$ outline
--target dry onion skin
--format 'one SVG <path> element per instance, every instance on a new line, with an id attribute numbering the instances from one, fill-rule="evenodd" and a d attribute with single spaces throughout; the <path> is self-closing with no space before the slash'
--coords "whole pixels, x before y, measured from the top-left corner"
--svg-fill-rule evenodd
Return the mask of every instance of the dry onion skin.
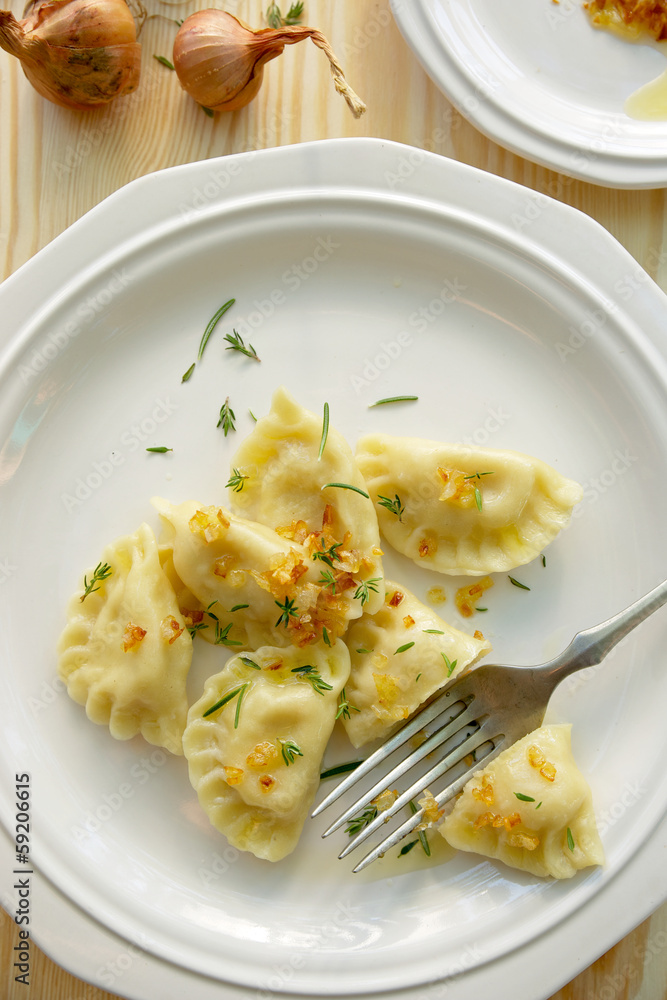
<path id="1" fill-rule="evenodd" d="M 10 11 L 0 11 L 0 47 L 20 60 L 26 77 L 39 94 L 58 105 L 79 111 L 107 104 L 118 96 L 134 91 L 138 86 L 140 74 L 141 46 L 137 41 L 136 23 L 125 0 L 33 0 L 26 9 L 24 17 L 19 22 Z"/>
<path id="2" fill-rule="evenodd" d="M 229 13 L 214 9 L 207 9 L 194 13 L 185 19 L 176 36 L 173 51 L 173 64 L 183 89 L 201 106 L 216 111 L 233 111 L 245 107 L 257 94 L 261 86 L 264 65 L 281 54 L 285 46 L 310 38 L 326 55 L 329 61 L 335 88 L 343 97 L 357 119 L 367 108 L 346 82 L 342 69 L 326 38 L 316 29 L 303 26 L 288 26 L 277 29 L 269 28 L 255 30 Z"/>

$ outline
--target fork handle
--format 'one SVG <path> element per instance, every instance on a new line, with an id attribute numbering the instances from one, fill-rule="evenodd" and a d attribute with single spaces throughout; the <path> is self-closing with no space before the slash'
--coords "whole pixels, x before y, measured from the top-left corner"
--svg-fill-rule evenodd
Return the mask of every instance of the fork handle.
<path id="1" fill-rule="evenodd" d="M 601 624 L 577 633 L 568 647 L 558 656 L 541 667 L 540 672 L 553 683 L 554 687 L 570 674 L 586 667 L 598 664 L 606 657 L 613 647 L 632 631 L 635 627 L 661 607 L 667 603 L 667 580 L 624 610 Z"/>

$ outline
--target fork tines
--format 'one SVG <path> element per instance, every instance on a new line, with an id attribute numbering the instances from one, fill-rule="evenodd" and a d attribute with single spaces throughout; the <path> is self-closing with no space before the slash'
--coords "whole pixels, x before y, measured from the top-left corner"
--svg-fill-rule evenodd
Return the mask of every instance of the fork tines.
<path id="1" fill-rule="evenodd" d="M 313 811 L 312 816 L 320 814 L 409 741 L 421 734 L 424 740 L 356 799 L 321 835 L 325 838 L 352 820 L 385 790 L 391 790 L 397 780 L 439 748 L 443 748 L 444 754 L 437 763 L 423 773 L 385 809 L 377 812 L 350 841 L 340 853 L 338 858 L 344 858 L 386 824 L 404 807 L 409 805 L 416 811 L 371 850 L 352 871 L 361 871 L 424 822 L 424 808 L 415 808 L 413 801 L 436 781 L 454 769 L 447 785 L 434 796 L 438 809 L 458 793 L 474 772 L 480 768 L 480 760 L 495 757 L 502 749 L 503 735 L 497 732 L 497 724 L 488 719 L 466 676 L 424 708 L 341 782 Z M 474 755 L 473 762 L 462 771 L 458 766 L 470 754 Z M 421 733 L 432 722 L 436 726 L 431 733 Z"/>

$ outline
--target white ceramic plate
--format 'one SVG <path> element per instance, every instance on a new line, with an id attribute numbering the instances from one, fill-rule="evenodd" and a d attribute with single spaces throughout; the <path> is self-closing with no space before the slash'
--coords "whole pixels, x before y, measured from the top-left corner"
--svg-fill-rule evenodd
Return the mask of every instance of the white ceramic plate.
<path id="1" fill-rule="evenodd" d="M 390 0 L 400 30 L 432 79 L 462 114 L 487 136 L 514 152 L 571 177 L 617 188 L 655 188 L 667 185 L 667 122 L 635 120 L 624 112 L 625 101 L 640 88 L 658 78 L 665 69 L 665 55 L 650 46 L 630 44 L 592 26 L 579 0 L 422 0 Z"/>
<path id="2" fill-rule="evenodd" d="M 56 888 L 111 932 L 188 971 L 258 990 L 335 996 L 424 985 L 512 954 L 614 888 L 614 878 L 643 845 L 666 811 L 667 785 L 660 709 L 667 687 L 661 659 L 665 616 L 646 622 L 599 670 L 564 685 L 551 702 L 550 718 L 573 722 L 575 754 L 593 786 L 608 862 L 561 885 L 542 882 L 462 854 L 425 870 L 402 871 L 396 864 L 355 877 L 314 822 L 293 857 L 274 867 L 231 851 L 200 812 L 183 763 L 137 740 L 120 744 L 86 719 L 55 679 L 55 647 L 68 597 L 107 542 L 154 517 L 148 498 L 222 500 L 232 451 L 281 382 L 315 412 L 328 400 L 333 421 L 351 440 L 373 428 L 511 447 L 538 455 L 586 485 L 579 515 L 546 556 L 520 572 L 529 593 L 499 577 L 482 624 L 498 661 L 537 663 L 566 645 L 574 632 L 620 609 L 662 579 L 667 543 L 661 530 L 667 447 L 664 297 L 610 235 L 582 214 L 507 182 L 430 154 L 377 140 L 342 140 L 247 154 L 175 168 L 135 182 L 92 211 L 0 287 L 0 316 L 11 337 L 0 359 L 0 550 L 3 578 L 0 816 L 10 836 L 14 826 L 13 774 L 32 774 L 33 861 Z M 230 294 L 238 300 L 227 321 L 255 345 L 263 363 L 224 353 L 219 329 L 190 383 L 182 384 L 208 318 Z M 388 556 L 386 569 L 423 595 L 434 582 Z M 219 407 L 228 394 L 238 417 L 235 439 L 215 430 Z M 421 397 L 411 408 L 367 409 L 375 399 L 408 391 Z M 618 938 L 631 928 L 621 907 L 611 932 Z M 154 444 L 175 449 L 166 456 L 145 453 Z M 643 753 L 629 753 L 642 733 Z"/>

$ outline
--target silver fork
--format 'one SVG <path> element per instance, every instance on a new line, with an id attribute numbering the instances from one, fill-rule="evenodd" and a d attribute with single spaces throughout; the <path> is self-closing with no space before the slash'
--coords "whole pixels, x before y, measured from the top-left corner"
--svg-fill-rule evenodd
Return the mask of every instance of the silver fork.
<path id="1" fill-rule="evenodd" d="M 355 800 L 321 835 L 325 838 L 347 823 L 404 774 L 445 743 L 444 756 L 351 839 L 338 858 L 347 856 L 432 784 L 453 769 L 449 783 L 434 797 L 439 809 L 461 790 L 473 773 L 489 763 L 502 751 L 540 726 L 553 690 L 571 673 L 600 663 L 615 645 L 639 624 L 667 602 L 667 585 L 665 581 L 625 610 L 597 626 L 577 633 L 568 647 L 550 662 L 534 667 L 485 665 L 472 669 L 429 703 L 340 783 L 312 812 L 313 817 L 323 812 L 392 754 L 433 722 L 435 727 L 422 743 Z M 425 808 L 420 808 L 360 860 L 353 871 L 360 872 L 421 824 Z M 463 769 L 457 768 L 468 754 L 474 754 L 473 763 Z"/>

